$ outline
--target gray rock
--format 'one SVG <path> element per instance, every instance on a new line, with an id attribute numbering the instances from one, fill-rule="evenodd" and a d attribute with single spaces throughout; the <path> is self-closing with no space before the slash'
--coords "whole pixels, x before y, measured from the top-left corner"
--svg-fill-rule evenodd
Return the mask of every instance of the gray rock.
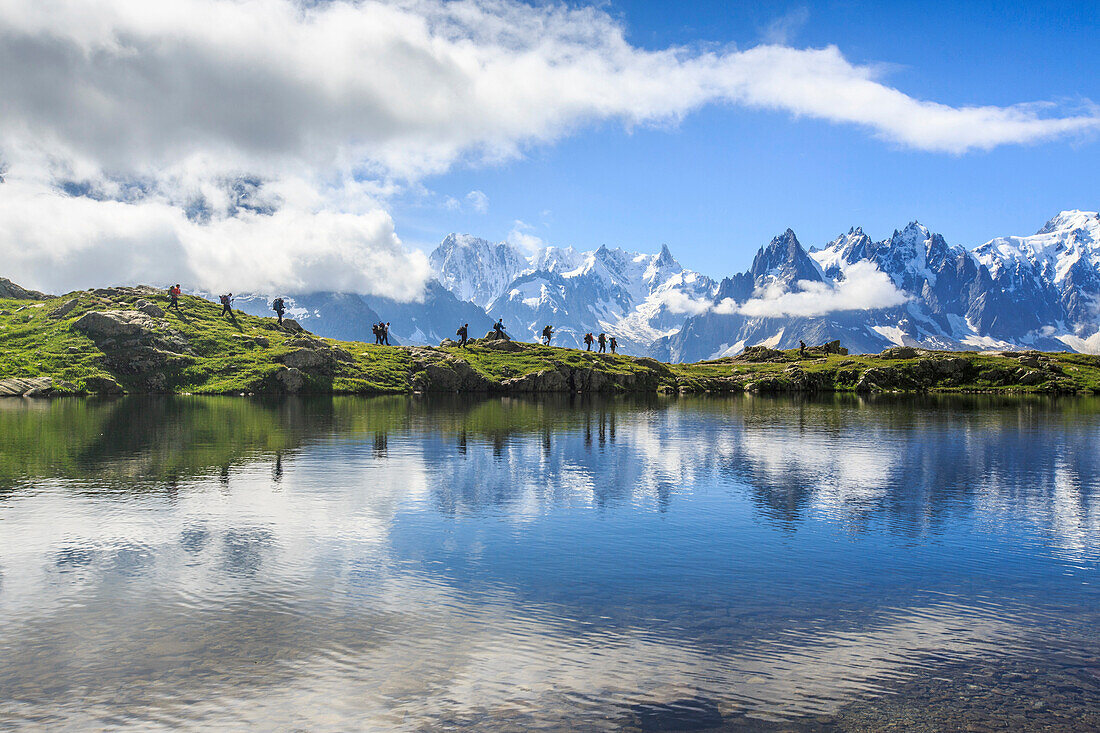
<path id="1" fill-rule="evenodd" d="M 38 396 L 48 394 L 53 388 L 53 380 L 47 376 L 37 378 L 11 378 L 0 380 L 0 397 Z"/>
<path id="2" fill-rule="evenodd" d="M 556 369 L 548 369 L 505 380 L 502 384 L 507 391 L 514 392 L 561 392 L 570 391 L 571 387 L 568 370 L 564 371 Z"/>
<path id="3" fill-rule="evenodd" d="M 101 395 L 117 395 L 124 394 L 125 390 L 118 382 L 111 378 L 107 377 L 91 377 L 84 380 L 85 390 L 89 392 Z"/>
<path id="4" fill-rule="evenodd" d="M 27 289 L 20 286 L 5 278 L 0 277 L 0 298 L 22 300 L 45 300 L 51 297 L 41 292 Z"/>
<path id="5" fill-rule="evenodd" d="M 304 332 L 305 330 L 296 320 L 284 318 L 282 324 L 283 329 L 292 332 Z"/>
<path id="6" fill-rule="evenodd" d="M 156 318 L 160 318 L 165 316 L 165 311 L 158 306 L 144 299 L 138 299 L 134 305 L 135 309 L 149 316 Z"/>
<path id="7" fill-rule="evenodd" d="M 73 324 L 73 328 L 86 334 L 94 340 L 128 338 L 140 337 L 146 335 L 153 335 L 156 323 L 151 317 L 146 314 L 135 311 L 111 310 L 109 311 L 91 311 L 85 314 Z"/>
<path id="8" fill-rule="evenodd" d="M 485 348 L 505 352 L 517 352 L 525 350 L 525 345 L 508 339 L 504 340 L 496 340 L 480 341 L 475 345 Z"/>
<path id="9" fill-rule="evenodd" d="M 59 319 L 65 317 L 74 310 L 79 303 L 78 299 L 73 298 L 67 301 L 49 314 L 51 318 Z"/>
<path id="10" fill-rule="evenodd" d="M 299 348 L 275 359 L 288 367 L 310 373 L 323 374 L 333 374 L 340 364 L 354 361 L 354 357 L 342 348 L 321 347 Z"/>
<path id="11" fill-rule="evenodd" d="M 899 346 L 886 349 L 879 354 L 879 357 L 883 359 L 911 359 L 916 358 L 919 354 L 918 350 L 912 347 L 906 346 Z"/>
<path id="12" fill-rule="evenodd" d="M 304 373 L 298 369 L 288 367 L 279 370 L 275 376 L 275 381 L 280 388 L 287 393 L 292 394 L 300 392 L 306 384 L 306 379 Z"/>

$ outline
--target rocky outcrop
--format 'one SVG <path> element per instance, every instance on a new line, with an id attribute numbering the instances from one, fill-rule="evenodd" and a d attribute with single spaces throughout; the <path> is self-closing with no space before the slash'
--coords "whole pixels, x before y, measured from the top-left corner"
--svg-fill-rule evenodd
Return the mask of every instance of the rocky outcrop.
<path id="1" fill-rule="evenodd" d="M 74 298 L 64 303 L 49 314 L 51 318 L 60 319 L 69 315 L 79 304 L 79 300 Z"/>
<path id="2" fill-rule="evenodd" d="M 74 322 L 72 328 L 87 335 L 104 353 L 105 364 L 113 373 L 124 376 L 136 391 L 155 393 L 169 390 L 168 372 L 189 363 L 194 356 L 186 339 L 176 331 L 159 325 L 152 315 L 133 310 L 89 311 Z"/>
<path id="3" fill-rule="evenodd" d="M 18 285 L 6 278 L 0 277 L 0 298 L 6 299 L 25 300 L 45 300 L 52 297 L 41 292 L 27 289 Z"/>
<path id="4" fill-rule="evenodd" d="M 0 380 L 0 397 L 47 397 L 62 394 L 71 394 L 78 391 L 75 386 L 64 382 L 55 382 L 51 377 L 39 377 L 35 378 L 12 378 Z"/>

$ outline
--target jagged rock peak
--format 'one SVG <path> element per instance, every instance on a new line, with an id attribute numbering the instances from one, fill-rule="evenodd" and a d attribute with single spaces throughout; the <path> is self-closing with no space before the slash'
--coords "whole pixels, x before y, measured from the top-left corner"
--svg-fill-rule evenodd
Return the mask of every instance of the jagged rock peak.
<path id="1" fill-rule="evenodd" d="M 1069 230 L 1100 226 L 1100 215 L 1096 212 L 1077 210 L 1064 210 L 1048 221 L 1036 234 L 1039 235 L 1052 233 L 1058 231 Z"/>

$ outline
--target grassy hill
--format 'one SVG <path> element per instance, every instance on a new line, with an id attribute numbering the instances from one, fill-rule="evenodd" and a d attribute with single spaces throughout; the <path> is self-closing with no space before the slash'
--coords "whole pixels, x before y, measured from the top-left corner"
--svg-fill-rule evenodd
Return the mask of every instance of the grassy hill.
<path id="1" fill-rule="evenodd" d="M 1100 393 L 1100 357 L 1079 354 L 934 352 L 899 347 L 877 355 L 849 356 L 814 352 L 801 359 L 798 352 L 753 348 L 740 357 L 690 364 L 666 364 L 647 358 L 593 354 L 577 350 L 513 342 L 476 342 L 470 347 L 387 347 L 319 338 L 290 324 L 281 328 L 274 319 L 236 313 L 232 318 L 219 316 L 220 306 L 200 298 L 183 296 L 179 313 L 167 310 L 167 298 L 160 292 L 142 287 L 99 289 L 50 298 L 26 291 L 18 298 L 0 298 L 0 393 L 18 394 L 161 393 L 228 394 L 235 393 L 349 393 L 468 392 L 815 392 L 838 391 L 879 392 L 979 391 L 1003 392 Z"/>

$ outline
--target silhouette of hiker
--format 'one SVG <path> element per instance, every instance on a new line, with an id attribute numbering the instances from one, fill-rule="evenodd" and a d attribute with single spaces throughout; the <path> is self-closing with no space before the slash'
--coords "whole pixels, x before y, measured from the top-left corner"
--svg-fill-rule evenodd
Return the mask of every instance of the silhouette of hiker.
<path id="1" fill-rule="evenodd" d="M 233 298 L 233 294 L 230 293 L 220 296 L 220 302 L 222 306 L 221 316 L 228 315 L 232 316 L 232 310 L 231 305 Z"/>
<path id="2" fill-rule="evenodd" d="M 283 316 L 285 312 L 285 307 L 283 298 L 279 297 L 273 301 L 272 306 L 273 310 L 277 313 L 278 325 L 282 325 L 283 320 Z"/>
<path id="3" fill-rule="evenodd" d="M 456 335 L 460 336 L 460 347 L 465 348 L 468 340 L 468 323 L 462 326 L 456 331 Z"/>
<path id="4" fill-rule="evenodd" d="M 542 333 L 545 345 L 550 345 L 553 333 L 553 329 L 550 325 L 546 325 L 543 330 Z"/>
<path id="5" fill-rule="evenodd" d="M 390 324 L 389 322 L 385 322 L 382 327 L 382 334 L 383 340 L 385 345 L 390 345 L 389 336 Z"/>
<path id="6" fill-rule="evenodd" d="M 174 308 L 179 312 L 179 304 L 178 300 L 181 293 L 180 284 L 176 284 L 169 288 L 168 292 L 170 299 L 169 309 Z"/>
<path id="7" fill-rule="evenodd" d="M 381 339 L 380 324 L 375 322 L 372 326 L 372 332 L 375 338 L 375 345 L 381 344 Z"/>
<path id="8" fill-rule="evenodd" d="M 505 330 L 503 324 L 503 320 L 501 317 L 493 326 L 494 331 L 499 337 L 503 337 L 505 334 Z"/>
<path id="9" fill-rule="evenodd" d="M 806 354 L 806 346 L 803 340 L 799 340 L 799 352 L 800 358 L 804 358 Z"/>
<path id="10" fill-rule="evenodd" d="M 583 339 L 586 346 L 586 351 L 591 351 L 594 340 L 592 333 L 586 333 Z"/>
<path id="11" fill-rule="evenodd" d="M 612 354 L 616 354 L 617 345 L 617 341 L 615 337 L 611 337 L 609 341 L 610 350 Z"/>
<path id="12" fill-rule="evenodd" d="M 605 333 L 601 332 L 598 337 L 597 341 L 599 349 L 598 348 L 599 353 L 606 353 L 606 337 Z"/>

